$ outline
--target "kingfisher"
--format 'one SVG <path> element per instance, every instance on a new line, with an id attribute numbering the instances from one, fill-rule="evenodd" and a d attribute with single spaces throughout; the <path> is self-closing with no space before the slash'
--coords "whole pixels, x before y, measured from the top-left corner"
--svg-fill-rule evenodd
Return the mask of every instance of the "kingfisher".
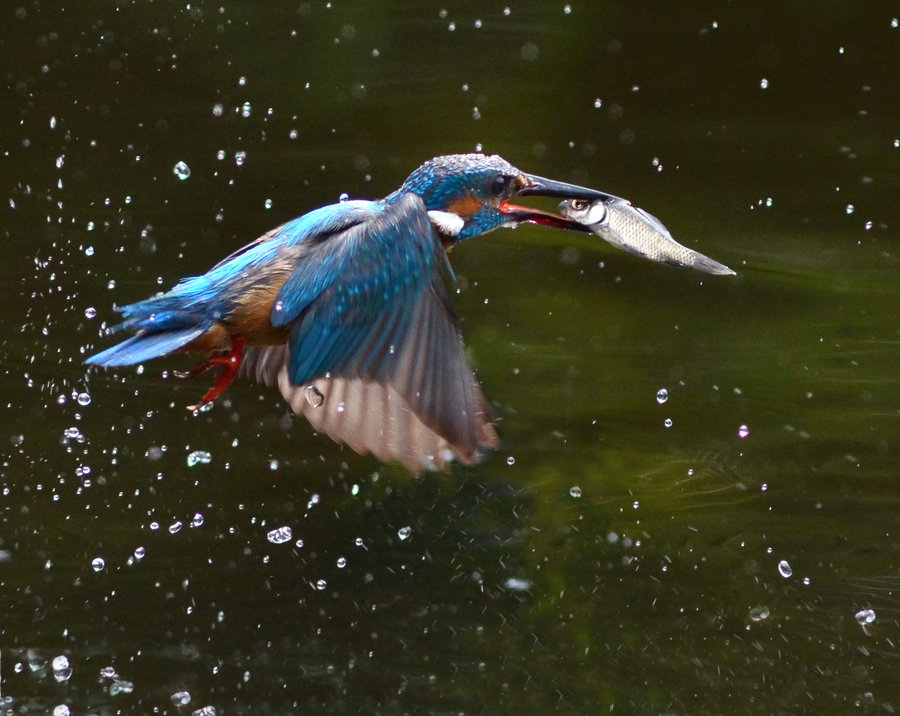
<path id="1" fill-rule="evenodd" d="M 195 377 L 214 367 L 220 370 L 212 386 L 190 411 L 214 401 L 239 374 L 278 389 L 294 413 L 307 419 L 314 429 L 362 454 L 372 454 L 383 462 L 399 462 L 412 473 L 446 469 L 452 461 L 474 466 L 500 445 L 491 410 L 469 363 L 447 286 L 454 278 L 447 253 L 458 243 L 501 227 L 514 227 L 524 222 L 583 232 L 590 229 L 564 216 L 511 203 L 514 198 L 533 195 L 590 201 L 616 199 L 602 192 L 525 173 L 498 156 L 475 153 L 435 157 L 417 168 L 395 192 L 380 200 L 346 200 L 314 210 L 269 231 L 198 276 L 183 279 L 169 291 L 117 309 L 124 319 L 108 332 L 134 335 L 86 360 L 87 365 L 106 367 L 130 366 L 175 352 L 201 353 L 205 359 L 183 377 Z"/>

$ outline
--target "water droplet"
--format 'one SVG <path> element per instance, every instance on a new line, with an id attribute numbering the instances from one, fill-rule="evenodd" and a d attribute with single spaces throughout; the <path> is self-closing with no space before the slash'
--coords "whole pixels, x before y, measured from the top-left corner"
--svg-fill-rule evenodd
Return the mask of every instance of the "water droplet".
<path id="1" fill-rule="evenodd" d="M 339 202 L 342 203 L 349 201 L 349 197 L 350 198 L 348 193 L 345 192 L 340 194 L 339 198 Z"/>
<path id="2" fill-rule="evenodd" d="M 527 579 L 511 577 L 505 581 L 504 586 L 507 590 L 518 592 L 522 592 L 527 591 L 532 588 L 533 584 L 530 580 Z"/>
<path id="3" fill-rule="evenodd" d="M 857 622 L 862 626 L 866 626 L 873 623 L 877 617 L 875 611 L 869 607 L 856 612 L 854 616 Z"/>
<path id="4" fill-rule="evenodd" d="M 295 140 L 299 137 L 299 133 L 296 129 L 292 129 L 289 133 L 289 137 L 291 140 Z"/>
<path id="5" fill-rule="evenodd" d="M 188 467 L 193 467 L 199 464 L 207 464 L 211 462 L 212 458 L 211 454 L 206 451 L 197 450 L 190 453 L 185 460 Z"/>
<path id="6" fill-rule="evenodd" d="M 845 208 L 845 213 L 848 215 L 853 214 L 855 210 L 855 208 L 853 204 L 847 204 Z"/>
<path id="7" fill-rule="evenodd" d="M 212 112 L 213 116 L 217 117 L 221 117 L 224 112 L 224 106 L 220 103 L 216 103 L 213 107 Z"/>
<path id="8" fill-rule="evenodd" d="M 319 579 L 315 584 L 316 589 L 319 591 L 323 591 L 327 588 L 327 584 L 326 580 L 323 579 Z"/>
<path id="9" fill-rule="evenodd" d="M 311 496 L 307 504 L 307 509 L 310 509 L 319 503 L 321 498 L 318 493 L 311 494 Z"/>
<path id="10" fill-rule="evenodd" d="M 95 252 L 94 247 L 92 246 L 87 246 L 84 250 L 85 255 L 89 257 L 93 256 Z"/>
<path id="11" fill-rule="evenodd" d="M 325 401 L 325 395 L 314 385 L 308 385 L 305 389 L 305 396 L 308 403 L 313 407 L 317 408 L 322 406 Z"/>
<path id="12" fill-rule="evenodd" d="M 195 528 L 201 527 L 204 523 L 204 518 L 201 513 L 197 512 L 193 516 L 190 527 Z"/>
<path id="13" fill-rule="evenodd" d="M 92 307 L 87 307 L 84 312 L 85 317 L 89 320 L 95 318 L 97 313 L 96 308 Z"/>
<path id="14" fill-rule="evenodd" d="M 192 712 L 190 716 L 217 716 L 218 713 L 215 707 L 211 705 L 208 705 L 203 707 Z"/>
<path id="15" fill-rule="evenodd" d="M 404 526 L 399 529 L 397 533 L 398 536 L 401 541 L 405 541 L 411 536 L 412 530 L 410 526 Z"/>
<path id="16" fill-rule="evenodd" d="M 84 407 L 88 406 L 91 402 L 91 396 L 86 392 L 82 392 L 78 394 L 76 399 L 78 404 Z"/>
<path id="17" fill-rule="evenodd" d="M 68 705 L 64 704 L 59 705 L 55 706 L 52 712 L 53 716 L 71 716 L 72 713 Z"/>
<path id="18" fill-rule="evenodd" d="M 765 606 L 758 606 L 750 609 L 749 612 L 749 617 L 752 622 L 760 622 L 769 618 L 770 614 L 769 608 Z"/>
<path id="19" fill-rule="evenodd" d="M 582 490 L 579 485 L 575 485 L 570 488 L 569 493 L 572 498 L 577 499 L 582 497 Z"/>
<path id="20" fill-rule="evenodd" d="M 571 12 L 571 5 L 567 4 L 566 4 L 563 9 L 564 14 L 570 14 Z"/>
<path id="21" fill-rule="evenodd" d="M 146 549 L 142 546 L 138 546 L 134 551 L 133 555 L 135 559 L 139 561 L 143 559 L 146 554 Z"/>
<path id="22" fill-rule="evenodd" d="M 122 694 L 128 694 L 133 692 L 134 688 L 134 684 L 129 681 L 119 679 L 115 679 L 109 686 L 108 692 L 112 696 L 116 696 Z"/>
<path id="23" fill-rule="evenodd" d="M 97 557 L 92 560 L 91 565 L 93 571 L 98 572 L 102 571 L 106 565 L 105 560 L 101 557 Z"/>
<path id="24" fill-rule="evenodd" d="M 239 150 L 234 153 L 235 163 L 239 168 L 243 166 L 246 160 L 247 155 L 245 150 Z"/>
<path id="25" fill-rule="evenodd" d="M 739 438 L 743 439 L 749 436 L 750 432 L 748 427 L 746 425 L 742 424 L 739 428 L 737 433 Z"/>
<path id="26" fill-rule="evenodd" d="M 273 458 L 274 459 L 270 459 L 269 464 L 269 468 L 271 471 L 275 471 L 279 469 L 280 464 L 278 460 Z"/>
<path id="27" fill-rule="evenodd" d="M 82 436 L 79 428 L 73 426 L 68 428 L 64 432 L 64 436 L 68 439 L 77 439 Z"/>
<path id="28" fill-rule="evenodd" d="M 292 530 L 290 526 L 282 526 L 268 532 L 266 536 L 268 541 L 273 544 L 282 544 L 291 540 L 293 536 Z"/>
<path id="29" fill-rule="evenodd" d="M 242 117 L 246 118 L 251 116 L 252 110 L 251 103 L 248 101 L 244 102 L 241 108 L 241 113 Z"/>
<path id="30" fill-rule="evenodd" d="M 191 696 L 189 692 L 185 691 L 178 691 L 171 694 L 170 699 L 176 707 L 180 707 L 185 706 L 189 704 L 191 700 Z"/>
<path id="31" fill-rule="evenodd" d="M 514 456 L 508 456 L 506 460 L 506 465 L 511 466 L 515 465 L 516 460 Z"/>
<path id="32" fill-rule="evenodd" d="M 268 198 L 264 201 L 264 208 L 268 210 L 272 208 L 273 206 L 273 200 Z"/>
<path id="33" fill-rule="evenodd" d="M 168 526 L 168 532 L 171 534 L 177 534 L 182 528 L 182 521 L 177 520 Z"/>
<path id="34" fill-rule="evenodd" d="M 657 391 L 656 398 L 657 403 L 661 405 L 667 402 L 669 396 L 667 388 L 662 388 Z"/>
<path id="35" fill-rule="evenodd" d="M 72 665 L 68 657 L 64 655 L 58 655 L 52 661 L 52 668 L 54 680 L 59 683 L 67 681 L 72 676 Z"/>
<path id="36" fill-rule="evenodd" d="M 664 427 L 667 428 L 671 428 L 673 425 L 673 420 L 670 418 L 666 418 L 664 421 Z"/>
<path id="37" fill-rule="evenodd" d="M 760 88 L 763 89 L 767 89 L 769 85 L 769 83 L 768 79 L 764 78 L 760 80 Z"/>
<path id="38" fill-rule="evenodd" d="M 341 569 L 343 569 L 347 564 L 347 560 L 343 557 L 339 557 L 336 562 L 336 566 Z"/>
<path id="39" fill-rule="evenodd" d="M 598 109 L 602 107 L 603 102 L 601 98 L 595 98 L 594 103 L 593 101 L 593 106 Z"/>
<path id="40" fill-rule="evenodd" d="M 778 571 L 781 576 L 786 579 L 792 577 L 792 569 L 789 563 L 785 560 L 780 560 L 777 566 Z"/>
<path id="41" fill-rule="evenodd" d="M 178 161 L 173 168 L 173 173 L 179 180 L 183 181 L 189 178 L 191 174 L 191 170 L 185 161 Z"/>

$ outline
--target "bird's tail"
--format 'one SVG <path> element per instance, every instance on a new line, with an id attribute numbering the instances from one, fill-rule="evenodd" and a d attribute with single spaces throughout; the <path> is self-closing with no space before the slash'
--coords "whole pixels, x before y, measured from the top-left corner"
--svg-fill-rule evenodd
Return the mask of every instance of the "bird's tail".
<path id="1" fill-rule="evenodd" d="M 123 307 L 120 311 L 126 320 L 112 328 L 112 332 L 130 331 L 136 334 L 132 337 L 88 358 L 86 364 L 107 367 L 134 365 L 175 351 L 206 332 L 211 325 L 197 312 L 174 306 L 171 295 L 165 295 Z"/>

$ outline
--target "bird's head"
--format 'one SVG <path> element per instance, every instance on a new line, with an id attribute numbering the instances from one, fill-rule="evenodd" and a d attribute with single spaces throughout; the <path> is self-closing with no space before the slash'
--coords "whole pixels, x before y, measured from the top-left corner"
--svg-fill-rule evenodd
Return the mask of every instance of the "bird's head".
<path id="1" fill-rule="evenodd" d="M 514 226 L 524 221 L 578 231 L 586 231 L 583 225 L 561 216 L 529 207 L 520 206 L 510 203 L 515 198 L 532 195 L 586 200 L 611 199 L 610 195 L 589 189 L 524 173 L 497 155 L 471 154 L 459 154 L 433 158 L 414 171 L 404 183 L 398 192 L 413 192 L 421 197 L 432 220 L 445 239 L 454 242 L 482 234 L 501 226 Z"/>

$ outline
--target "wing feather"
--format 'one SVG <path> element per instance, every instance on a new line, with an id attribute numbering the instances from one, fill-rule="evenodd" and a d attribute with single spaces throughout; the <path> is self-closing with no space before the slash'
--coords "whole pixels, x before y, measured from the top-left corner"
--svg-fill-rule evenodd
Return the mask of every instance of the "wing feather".
<path id="1" fill-rule="evenodd" d="M 304 262 L 333 243 L 343 269 L 292 317 L 287 345 L 247 348 L 241 372 L 267 384 L 276 384 L 293 411 L 309 420 L 313 427 L 360 453 L 371 453 L 383 461 L 398 461 L 415 474 L 425 469 L 444 469 L 451 458 L 473 465 L 500 442 L 491 422 L 491 411 L 469 366 L 444 281 L 445 251 L 418 197 L 410 193 L 318 245 Z M 284 306 L 293 306 L 288 285 L 305 292 L 301 282 L 312 272 L 309 266 L 296 269 L 282 290 Z"/>

